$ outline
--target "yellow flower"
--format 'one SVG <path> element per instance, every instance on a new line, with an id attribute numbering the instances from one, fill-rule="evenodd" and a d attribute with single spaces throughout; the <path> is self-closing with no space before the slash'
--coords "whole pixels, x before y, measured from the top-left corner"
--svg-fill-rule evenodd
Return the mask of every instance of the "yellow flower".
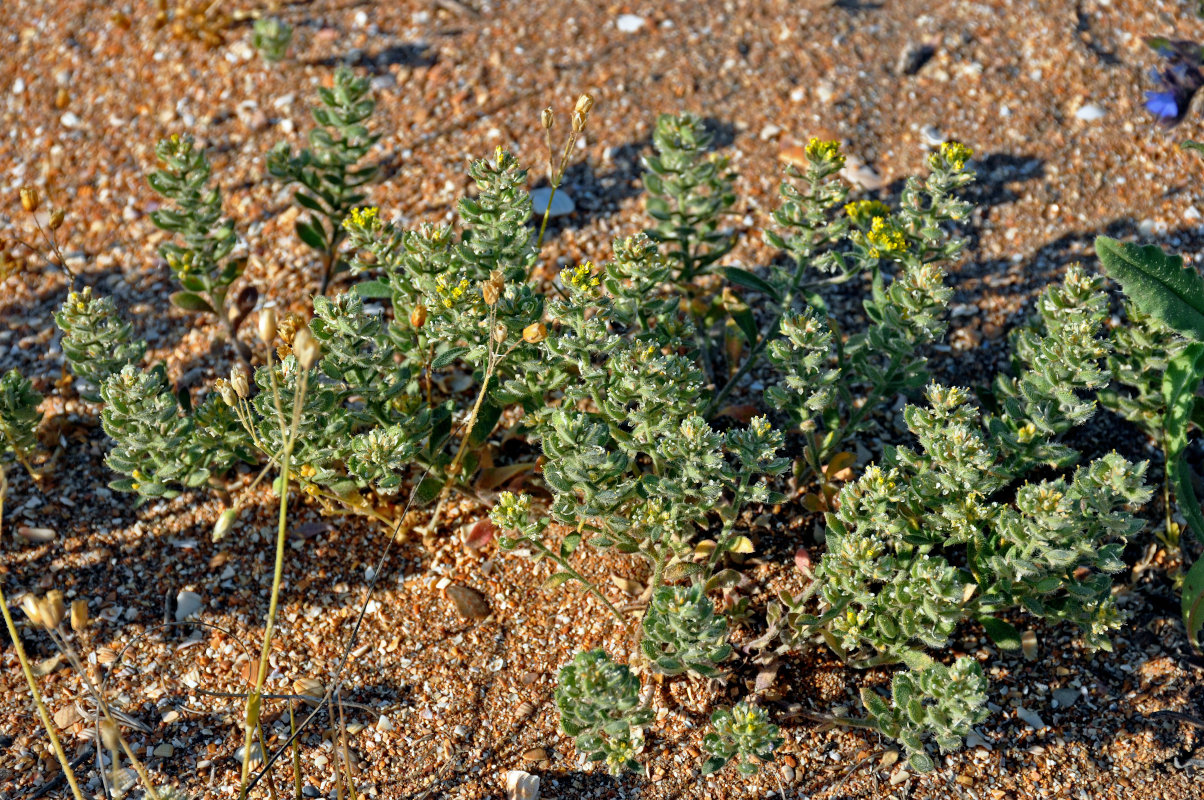
<path id="1" fill-rule="evenodd" d="M 354 227 L 358 227 L 370 230 L 376 227 L 379 223 L 379 208 L 374 206 L 373 207 L 353 208 L 348 218 L 344 220 L 343 227 L 347 229 Z"/>
<path id="2" fill-rule="evenodd" d="M 845 162 L 845 156 L 841 153 L 839 142 L 830 140 L 821 140 L 816 137 L 812 137 L 805 148 L 805 153 L 809 161 L 816 163 L 830 163 L 842 167 Z"/>
<path id="3" fill-rule="evenodd" d="M 844 207 L 846 214 L 855 225 L 863 228 L 869 226 L 874 218 L 889 217 L 890 209 L 883 203 L 876 200 L 861 200 L 847 203 Z"/>
<path id="4" fill-rule="evenodd" d="M 973 156 L 973 150 L 969 147 L 959 142 L 953 141 L 944 143 L 940 146 L 939 153 L 940 158 L 955 171 L 960 171 L 964 169 L 965 163 Z"/>
<path id="5" fill-rule="evenodd" d="M 866 238 L 869 245 L 871 257 L 878 258 L 891 254 L 905 251 L 907 247 L 906 239 L 902 231 L 895 226 L 884 217 L 875 217 Z"/>
<path id="6" fill-rule="evenodd" d="M 574 268 L 566 268 L 560 272 L 560 278 L 563 284 L 583 292 L 600 285 L 600 279 L 592 274 L 594 266 L 591 261 L 586 260 Z"/>

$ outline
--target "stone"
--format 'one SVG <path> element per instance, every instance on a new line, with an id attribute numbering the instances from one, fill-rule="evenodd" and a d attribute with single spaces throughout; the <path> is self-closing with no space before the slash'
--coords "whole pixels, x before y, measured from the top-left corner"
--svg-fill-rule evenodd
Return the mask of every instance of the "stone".
<path id="1" fill-rule="evenodd" d="M 540 187 L 530 192 L 535 220 L 541 219 L 548 206 L 550 196 L 552 204 L 549 216 L 553 218 L 569 215 L 575 211 L 575 204 L 570 195 L 563 189 L 558 189 L 553 197 L 550 187 Z"/>
<path id="2" fill-rule="evenodd" d="M 507 800 L 538 800 L 540 793 L 540 777 L 521 770 L 511 770 L 506 773 L 505 782 Z"/>
<path id="3" fill-rule="evenodd" d="M 201 596 L 195 592 L 184 590 L 177 593 L 176 602 L 175 617 L 176 621 L 182 621 L 196 614 L 203 606 L 203 601 Z"/>
<path id="4" fill-rule="evenodd" d="M 1047 726 L 1038 714 L 1021 706 L 1016 709 L 1016 716 L 1036 731 L 1041 731 Z"/>
<path id="5" fill-rule="evenodd" d="M 642 17 L 634 14 L 621 14 L 616 21 L 616 27 L 620 32 L 631 33 L 638 31 L 644 26 L 646 20 Z"/>
<path id="6" fill-rule="evenodd" d="M 1071 688 L 1061 688 L 1053 690 L 1052 695 L 1059 708 L 1069 708 L 1075 704 L 1082 696 L 1078 690 Z"/>
<path id="7" fill-rule="evenodd" d="M 1106 114 L 1105 110 L 1099 106 L 1095 104 L 1088 103 L 1078 108 L 1075 112 L 1075 116 L 1080 120 L 1087 122 L 1092 122 L 1103 118 Z"/>

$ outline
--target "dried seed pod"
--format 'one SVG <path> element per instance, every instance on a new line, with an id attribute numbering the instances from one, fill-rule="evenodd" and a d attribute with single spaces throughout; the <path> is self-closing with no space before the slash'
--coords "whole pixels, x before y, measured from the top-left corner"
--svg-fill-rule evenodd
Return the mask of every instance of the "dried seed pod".
<path id="1" fill-rule="evenodd" d="M 89 613 L 86 599 L 80 598 L 73 601 L 70 611 L 70 624 L 72 629 L 76 632 L 81 632 L 88 626 L 89 620 Z"/>
<path id="2" fill-rule="evenodd" d="M 32 213 L 36 212 L 40 205 L 41 201 L 40 194 L 37 188 L 32 186 L 26 185 L 19 188 L 19 196 L 21 205 L 26 212 Z"/>
<path id="3" fill-rule="evenodd" d="M 48 628 L 56 628 L 60 625 L 67 613 L 62 591 L 52 590 L 39 603 L 39 611 L 44 625 Z"/>
<path id="4" fill-rule="evenodd" d="M 31 623 L 38 627 L 44 627 L 44 623 L 37 598 L 31 594 L 27 594 L 22 601 L 22 609 Z"/>
<path id="5" fill-rule="evenodd" d="M 228 406 L 233 407 L 237 407 L 237 397 L 229 382 L 224 379 L 217 379 L 214 383 L 214 388 L 219 394 Z"/>
<path id="6" fill-rule="evenodd" d="M 427 309 L 423 304 L 419 303 L 411 312 L 409 317 L 412 327 L 417 328 L 422 328 L 427 319 Z"/>
<path id="7" fill-rule="evenodd" d="M 277 316 L 274 308 L 268 307 L 260 311 L 258 322 L 258 332 L 260 340 L 266 345 L 271 345 L 275 339 L 277 330 Z"/>
<path id="8" fill-rule="evenodd" d="M 500 344 L 504 343 L 508 337 L 508 330 L 504 324 L 498 323 L 494 329 L 493 336 L 496 342 Z"/>
<path id="9" fill-rule="evenodd" d="M 499 289 L 491 282 L 487 282 L 482 287 L 482 295 L 486 305 L 491 306 L 495 305 L 499 298 Z"/>
<path id="10" fill-rule="evenodd" d="M 320 346 L 311 333 L 308 327 L 302 327 L 296 331 L 293 341 L 293 350 L 301 366 L 306 369 L 313 368 L 320 356 Z"/>
<path id="11" fill-rule="evenodd" d="M 249 377 L 247 367 L 243 364 L 237 364 L 231 369 L 230 381 L 230 385 L 240 398 L 246 399 L 249 394 Z"/>
<path id="12" fill-rule="evenodd" d="M 531 344 L 536 344 L 543 341 L 547 336 L 547 328 L 544 323 L 538 322 L 530 325 L 523 329 L 523 340 Z"/>
<path id="13" fill-rule="evenodd" d="M 60 207 L 56 207 L 51 212 L 49 217 L 48 226 L 51 231 L 57 231 L 63 224 L 65 217 L 65 210 Z"/>
<path id="14" fill-rule="evenodd" d="M 118 656 L 117 652 L 110 648 L 105 646 L 100 646 L 96 652 L 97 662 L 102 665 L 106 665 L 118 661 Z"/>
<path id="15" fill-rule="evenodd" d="M 583 93 L 577 100 L 574 110 L 575 113 L 579 113 L 584 115 L 588 115 L 594 106 L 594 99 L 589 93 Z"/>
<path id="16" fill-rule="evenodd" d="M 572 127 L 574 132 L 579 132 L 584 129 L 587 121 L 587 115 L 575 111 L 572 116 Z"/>
<path id="17" fill-rule="evenodd" d="M 546 130 L 552 128 L 554 121 L 554 115 L 552 107 L 547 107 L 541 113 L 541 125 Z"/>

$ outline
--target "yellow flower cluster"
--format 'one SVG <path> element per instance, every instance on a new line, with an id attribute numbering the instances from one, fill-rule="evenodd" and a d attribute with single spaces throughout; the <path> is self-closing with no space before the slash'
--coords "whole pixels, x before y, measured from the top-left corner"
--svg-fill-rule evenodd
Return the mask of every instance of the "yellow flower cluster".
<path id="1" fill-rule="evenodd" d="M 944 143 L 940 146 L 939 155 L 954 171 L 960 171 L 964 168 L 965 164 L 973 155 L 973 150 L 969 147 L 959 142 L 952 141 Z"/>
<path id="2" fill-rule="evenodd" d="M 845 156 L 841 153 L 839 142 L 831 140 L 821 140 L 816 137 L 812 137 L 805 148 L 805 154 L 808 160 L 817 163 L 831 163 L 842 167 L 845 162 Z"/>
<path id="3" fill-rule="evenodd" d="M 584 292 L 600 285 L 600 279 L 592 274 L 594 266 L 591 261 L 586 260 L 574 268 L 566 268 L 560 272 L 560 278 L 563 284 Z"/>
<path id="4" fill-rule="evenodd" d="M 458 284 L 453 286 L 448 284 L 446 277 L 441 275 L 437 278 L 436 285 L 436 289 L 443 298 L 443 305 L 447 308 L 452 308 L 459 299 L 466 293 L 470 286 L 469 281 L 465 278 L 461 278 Z"/>
<path id="5" fill-rule="evenodd" d="M 861 227 L 867 227 L 873 219 L 888 217 L 890 213 L 890 208 L 878 200 L 860 200 L 847 203 L 844 207 L 844 211 L 853 223 Z"/>
<path id="6" fill-rule="evenodd" d="M 370 230 L 379 224 L 379 208 L 374 206 L 372 207 L 356 208 L 351 211 L 349 216 L 343 221 L 343 228 L 350 229 L 353 227 L 357 227 Z"/>
<path id="7" fill-rule="evenodd" d="M 907 245 L 904 233 L 883 217 L 874 217 L 870 230 L 866 235 L 870 250 L 870 255 L 876 259 L 890 254 L 906 251 Z"/>

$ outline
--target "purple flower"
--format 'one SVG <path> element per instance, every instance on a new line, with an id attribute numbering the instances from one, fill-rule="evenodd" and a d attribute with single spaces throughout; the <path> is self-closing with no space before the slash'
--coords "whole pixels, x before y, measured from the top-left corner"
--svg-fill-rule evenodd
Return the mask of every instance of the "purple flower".
<path id="1" fill-rule="evenodd" d="M 1156 91 L 1147 91 L 1145 106 L 1163 125 L 1172 126 L 1181 122 L 1190 107 L 1194 95 L 1204 84 L 1204 74 L 1200 71 L 1204 63 L 1204 48 L 1194 42 L 1183 40 L 1172 40 L 1156 37 L 1147 39 L 1147 44 L 1168 62 L 1162 70 L 1151 70 L 1152 78 L 1158 85 Z"/>

